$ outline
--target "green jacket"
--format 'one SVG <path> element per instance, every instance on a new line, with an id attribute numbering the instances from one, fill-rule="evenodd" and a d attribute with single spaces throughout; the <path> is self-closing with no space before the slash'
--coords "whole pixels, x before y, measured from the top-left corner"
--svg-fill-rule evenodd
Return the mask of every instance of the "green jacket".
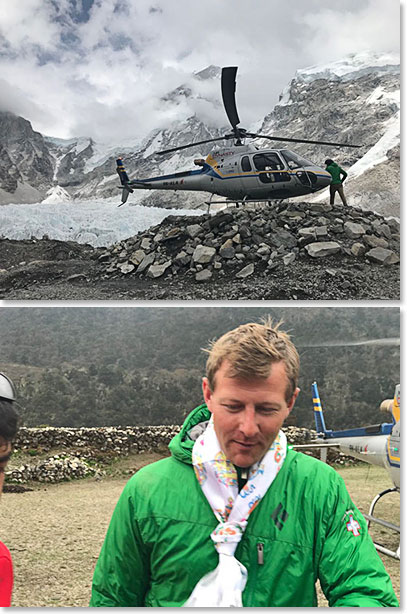
<path id="1" fill-rule="evenodd" d="M 318 577 L 331 606 L 381 607 L 398 605 L 390 580 L 368 534 L 366 522 L 351 500 L 339 475 L 325 463 L 289 449 L 283 466 L 273 483 L 250 517 L 243 537 L 236 550 L 236 556 L 248 570 L 247 584 L 242 596 L 244 607 L 315 607 L 317 603 L 315 584 Z M 180 433 L 170 443 L 171 456 L 143 468 L 129 480 L 115 508 L 94 573 L 90 607 L 161 607 L 182 606 L 202 576 L 217 567 L 218 559 L 210 534 L 217 525 L 217 521 L 197 481 L 191 463 L 192 442 L 186 435 L 192 426 L 209 418 L 209 413 L 205 405 L 201 405 L 188 416 Z M 348 528 L 351 515 L 360 526 L 356 536 Z"/>
<path id="2" fill-rule="evenodd" d="M 332 177 L 331 184 L 337 185 L 338 184 L 342 184 L 348 175 L 339 165 L 334 162 L 331 163 L 333 164 L 328 165 L 325 170 L 326 170 L 330 173 Z M 341 175 L 343 175 L 343 178 L 341 178 Z"/>

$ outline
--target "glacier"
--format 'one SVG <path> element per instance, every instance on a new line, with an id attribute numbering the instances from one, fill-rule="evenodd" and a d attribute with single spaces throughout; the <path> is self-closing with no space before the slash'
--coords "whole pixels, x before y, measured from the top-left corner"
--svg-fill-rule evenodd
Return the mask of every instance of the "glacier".
<path id="1" fill-rule="evenodd" d="M 117 207 L 117 198 L 102 199 L 51 203 L 47 202 L 28 204 L 12 204 L 0 206 L 0 237 L 18 240 L 46 237 L 50 239 L 90 244 L 95 247 L 106 247 L 136 234 L 158 224 L 166 217 L 170 215 L 178 215 L 195 216 L 204 214 L 202 210 L 175 209 L 168 209 L 138 205 L 125 205 L 121 207 Z"/>

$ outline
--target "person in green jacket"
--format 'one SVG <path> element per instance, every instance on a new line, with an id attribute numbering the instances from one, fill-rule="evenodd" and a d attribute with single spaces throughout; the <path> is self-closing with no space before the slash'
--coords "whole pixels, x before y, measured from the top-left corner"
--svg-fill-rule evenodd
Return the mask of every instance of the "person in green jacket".
<path id="1" fill-rule="evenodd" d="M 347 206 L 346 198 L 344 193 L 343 184 L 348 175 L 340 166 L 331 159 L 325 160 L 326 170 L 331 174 L 332 178 L 330 186 L 330 204 L 333 205 L 334 204 L 335 196 L 336 192 L 338 192 L 344 205 Z"/>
<path id="2" fill-rule="evenodd" d="M 316 584 L 318 579 L 331 607 L 397 607 L 398 603 L 388 575 L 368 533 L 367 524 L 351 499 L 341 477 L 327 464 L 289 448 L 281 427 L 293 407 L 298 394 L 299 355 L 288 335 L 268 320 L 261 324 L 249 323 L 228 332 L 211 345 L 203 381 L 204 402 L 189 414 L 179 432 L 170 443 L 171 456 L 142 468 L 127 483 L 116 506 L 95 568 L 90 607 L 179 607 L 184 606 L 317 607 Z"/>

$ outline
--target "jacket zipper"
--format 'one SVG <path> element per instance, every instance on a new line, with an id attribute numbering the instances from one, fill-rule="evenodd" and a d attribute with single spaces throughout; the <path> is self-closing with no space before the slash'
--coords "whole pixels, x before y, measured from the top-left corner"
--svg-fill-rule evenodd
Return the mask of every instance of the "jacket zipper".
<path id="1" fill-rule="evenodd" d="M 263 565 L 264 563 L 264 544 L 260 542 L 258 543 L 257 544 L 257 557 L 258 565 Z"/>
<path id="2" fill-rule="evenodd" d="M 247 607 L 254 607 L 257 605 L 253 603 L 253 598 L 255 594 L 257 575 L 259 566 L 264 564 L 264 543 L 258 542 L 256 546 L 256 558 L 250 574 L 250 584 L 249 593 L 247 599 Z"/>

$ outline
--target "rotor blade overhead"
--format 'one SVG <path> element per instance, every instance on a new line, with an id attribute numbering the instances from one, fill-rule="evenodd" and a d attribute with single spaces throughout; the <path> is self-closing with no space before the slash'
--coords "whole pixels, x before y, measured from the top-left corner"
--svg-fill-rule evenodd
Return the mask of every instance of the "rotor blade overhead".
<path id="1" fill-rule="evenodd" d="M 237 111 L 235 97 L 237 67 L 222 67 L 221 82 L 222 97 L 227 116 L 234 130 L 240 121 Z"/>
<path id="2" fill-rule="evenodd" d="M 222 140 L 230 138 L 234 138 L 234 135 L 226 135 L 224 136 L 205 140 L 181 146 L 176 147 L 169 149 L 161 151 L 155 152 L 156 154 L 161 155 L 193 147 L 203 144 Z"/>
<path id="3" fill-rule="evenodd" d="M 263 138 L 275 141 L 289 142 L 304 143 L 324 145 L 346 147 L 357 148 L 364 147 L 361 145 L 356 145 L 345 143 L 339 143 L 320 141 L 314 140 L 298 139 L 286 137 L 278 137 L 271 135 L 263 135 L 251 133 L 247 133 L 247 136 L 258 138 Z"/>

